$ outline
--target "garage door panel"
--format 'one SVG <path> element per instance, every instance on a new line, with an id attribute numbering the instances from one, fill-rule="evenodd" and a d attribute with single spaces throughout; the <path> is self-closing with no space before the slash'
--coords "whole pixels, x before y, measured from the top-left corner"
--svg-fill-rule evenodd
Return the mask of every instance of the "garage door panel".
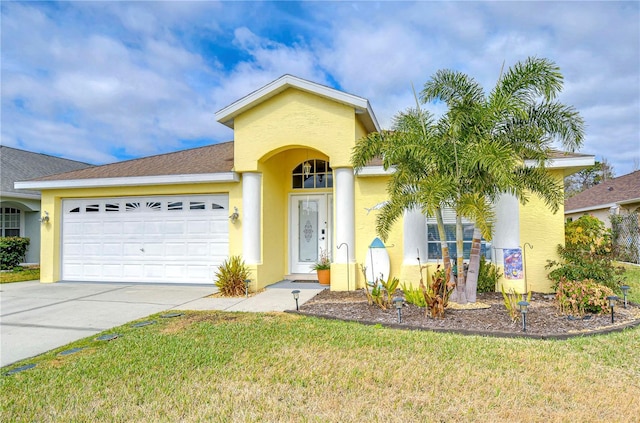
<path id="1" fill-rule="evenodd" d="M 211 196 L 145 197 L 63 200 L 62 241 L 62 278 L 70 280 L 97 280 L 148 282 L 194 282 L 211 283 L 214 270 L 228 257 L 228 195 L 213 195 Z"/>

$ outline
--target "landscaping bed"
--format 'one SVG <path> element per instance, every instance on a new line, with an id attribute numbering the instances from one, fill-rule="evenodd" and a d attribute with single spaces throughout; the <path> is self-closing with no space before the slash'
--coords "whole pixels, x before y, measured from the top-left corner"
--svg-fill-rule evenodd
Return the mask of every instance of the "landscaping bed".
<path id="1" fill-rule="evenodd" d="M 343 292 L 325 290 L 300 307 L 301 314 L 372 324 L 390 325 L 412 329 L 421 329 L 496 336 L 529 336 L 539 338 L 566 338 L 571 336 L 600 333 L 640 325 L 640 307 L 635 304 L 629 304 L 626 310 L 620 300 L 615 308 L 615 323 L 611 324 L 611 314 L 587 314 L 583 318 L 561 315 L 552 295 L 533 293 L 526 320 L 528 330 L 523 334 L 521 321 L 513 322 L 508 314 L 501 293 L 478 293 L 477 304 L 486 308 L 468 309 L 460 309 L 446 308 L 445 319 L 435 319 L 425 316 L 425 309 L 405 302 L 402 308 L 402 323 L 398 324 L 398 313 L 394 308 L 383 310 L 375 305 L 369 305 L 363 290 Z"/>

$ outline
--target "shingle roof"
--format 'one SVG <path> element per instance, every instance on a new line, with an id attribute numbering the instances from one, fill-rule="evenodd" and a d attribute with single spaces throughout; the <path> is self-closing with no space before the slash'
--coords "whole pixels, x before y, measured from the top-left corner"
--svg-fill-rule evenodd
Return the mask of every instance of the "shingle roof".
<path id="1" fill-rule="evenodd" d="M 125 161 L 74 171 L 48 177 L 37 178 L 38 181 L 62 180 L 149 176 L 170 175 L 198 174 L 228 172 L 232 171 L 234 158 L 233 141 L 196 148 Z"/>
<path id="2" fill-rule="evenodd" d="M 44 154 L 31 152 L 6 146 L 0 146 L 0 180 L 1 192 L 5 195 L 12 193 L 18 193 L 39 195 L 39 191 L 19 190 L 14 188 L 14 182 L 19 181 L 23 181 L 85 168 L 93 166 L 87 163 L 56 157 Z"/>
<path id="3" fill-rule="evenodd" d="M 565 201 L 565 213 L 575 210 L 601 208 L 611 204 L 617 203 L 622 201 L 640 198 L 640 170 L 635 172 L 605 181 L 570 198 Z"/>

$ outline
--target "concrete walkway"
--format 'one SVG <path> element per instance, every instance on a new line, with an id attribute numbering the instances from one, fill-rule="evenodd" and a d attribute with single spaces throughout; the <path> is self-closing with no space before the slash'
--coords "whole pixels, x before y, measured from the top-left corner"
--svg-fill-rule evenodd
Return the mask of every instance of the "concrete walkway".
<path id="1" fill-rule="evenodd" d="M 270 286 L 265 290 L 248 298 L 213 298 L 207 297 L 218 290 L 213 286 L 189 285 L 62 282 L 51 284 L 42 284 L 36 281 L 0 285 L 0 366 L 4 366 L 45 352 L 83 338 L 149 315 L 169 310 L 214 310 L 260 312 L 295 310 L 295 302 L 291 293 L 294 288 L 300 290 L 299 304 L 303 304 L 325 288 L 316 283 L 296 283 L 284 281 Z"/>

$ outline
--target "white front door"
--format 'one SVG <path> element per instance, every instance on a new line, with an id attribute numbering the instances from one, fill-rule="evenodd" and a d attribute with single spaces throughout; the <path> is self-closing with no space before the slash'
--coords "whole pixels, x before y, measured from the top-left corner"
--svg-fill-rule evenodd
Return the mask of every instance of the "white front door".
<path id="1" fill-rule="evenodd" d="M 290 207 L 291 224 L 290 229 L 290 260 L 291 266 L 290 273 L 295 274 L 313 272 L 312 267 L 319 259 L 322 251 L 331 253 L 332 243 L 331 229 L 333 224 L 332 220 L 332 194 L 315 194 L 313 195 L 299 195 L 291 196 Z"/>

